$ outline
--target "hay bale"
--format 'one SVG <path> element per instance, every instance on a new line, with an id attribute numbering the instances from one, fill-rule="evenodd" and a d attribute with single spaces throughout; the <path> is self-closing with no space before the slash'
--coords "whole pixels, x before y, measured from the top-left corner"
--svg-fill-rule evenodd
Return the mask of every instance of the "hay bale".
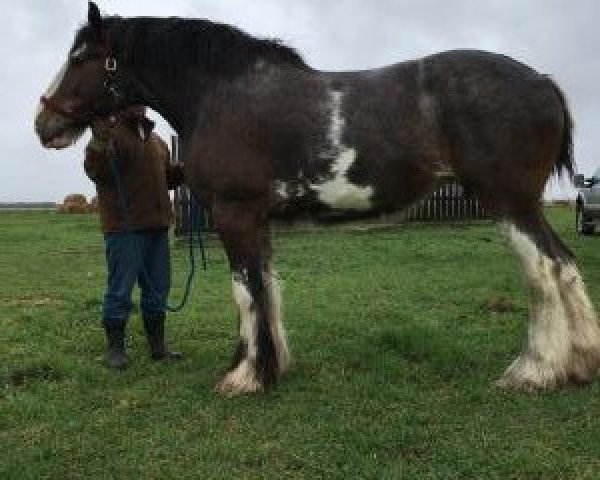
<path id="1" fill-rule="evenodd" d="M 65 197 L 62 203 L 58 208 L 58 213 L 88 213 L 89 209 L 86 197 L 81 194 L 70 194 Z"/>

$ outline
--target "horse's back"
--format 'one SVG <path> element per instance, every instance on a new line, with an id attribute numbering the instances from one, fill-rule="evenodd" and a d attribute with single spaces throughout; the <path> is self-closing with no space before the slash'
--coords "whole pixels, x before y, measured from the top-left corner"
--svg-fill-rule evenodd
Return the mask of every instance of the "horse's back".
<path id="1" fill-rule="evenodd" d="M 551 81 L 546 75 L 541 74 L 532 68 L 506 55 L 476 50 L 454 50 L 431 55 L 422 59 L 420 65 L 422 82 L 420 86 L 422 90 L 436 96 L 441 108 L 449 110 L 449 114 L 458 113 L 462 110 L 475 109 L 482 113 L 488 110 L 499 110 L 506 113 L 518 109 L 522 115 L 524 108 L 535 109 L 535 115 L 562 113 L 562 108 Z"/>

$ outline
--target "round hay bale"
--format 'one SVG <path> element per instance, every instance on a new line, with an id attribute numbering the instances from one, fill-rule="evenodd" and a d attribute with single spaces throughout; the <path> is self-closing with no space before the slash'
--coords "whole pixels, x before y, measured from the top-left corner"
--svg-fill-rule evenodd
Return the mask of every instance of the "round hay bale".
<path id="1" fill-rule="evenodd" d="M 61 213 L 87 213 L 89 210 L 87 200 L 85 196 L 81 194 L 70 194 L 65 197 L 63 204 L 59 206 L 58 211 Z"/>

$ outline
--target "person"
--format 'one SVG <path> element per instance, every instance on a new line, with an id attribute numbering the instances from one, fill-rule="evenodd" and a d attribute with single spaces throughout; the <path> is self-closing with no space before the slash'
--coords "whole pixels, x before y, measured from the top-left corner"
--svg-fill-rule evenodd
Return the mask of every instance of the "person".
<path id="1" fill-rule="evenodd" d="M 145 108 L 135 106 L 127 109 L 108 119 L 96 121 L 92 126 L 92 137 L 85 150 L 84 168 L 87 176 L 95 183 L 100 221 L 104 236 L 107 270 L 107 283 L 102 306 L 102 321 L 107 340 L 106 359 L 109 368 L 124 369 L 128 362 L 125 346 L 126 325 L 132 306 L 132 290 L 137 280 L 141 291 L 140 309 L 152 359 L 178 358 L 182 354 L 168 350 L 164 334 L 166 303 L 170 285 L 170 258 L 168 234 L 172 213 L 168 190 L 182 184 L 183 172 L 179 166 L 170 165 L 168 146 L 152 130 L 154 123 L 145 116 Z"/>

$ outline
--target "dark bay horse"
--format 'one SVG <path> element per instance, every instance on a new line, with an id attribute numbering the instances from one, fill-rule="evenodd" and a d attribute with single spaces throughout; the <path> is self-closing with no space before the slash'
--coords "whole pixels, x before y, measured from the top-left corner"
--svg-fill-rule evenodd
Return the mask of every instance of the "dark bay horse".
<path id="1" fill-rule="evenodd" d="M 215 225 L 226 250 L 232 271 L 233 295 L 239 309 L 239 338 L 232 365 L 217 387 L 231 393 L 260 391 L 275 383 L 290 361 L 280 314 L 280 296 L 271 261 L 269 222 L 275 216 L 290 218 L 301 214 L 324 220 L 373 215 L 407 208 L 451 175 L 479 196 L 486 208 L 503 226 L 522 262 L 531 297 L 530 324 L 522 351 L 497 384 L 504 387 L 531 390 L 591 381 L 600 367 L 600 332 L 597 317 L 571 253 L 552 230 L 541 212 L 540 198 L 547 179 L 553 172 L 573 174 L 572 123 L 563 94 L 551 79 L 506 56 L 478 51 L 449 51 L 372 70 L 349 72 L 323 72 L 310 68 L 294 50 L 275 41 L 255 38 L 229 25 L 194 19 L 102 17 L 94 4 L 90 2 L 87 22 L 77 33 L 66 63 L 41 100 L 35 126 L 43 146 L 61 148 L 70 145 L 94 118 L 108 115 L 128 105 L 145 104 L 160 113 L 178 131 L 188 185 L 213 212 Z"/>

